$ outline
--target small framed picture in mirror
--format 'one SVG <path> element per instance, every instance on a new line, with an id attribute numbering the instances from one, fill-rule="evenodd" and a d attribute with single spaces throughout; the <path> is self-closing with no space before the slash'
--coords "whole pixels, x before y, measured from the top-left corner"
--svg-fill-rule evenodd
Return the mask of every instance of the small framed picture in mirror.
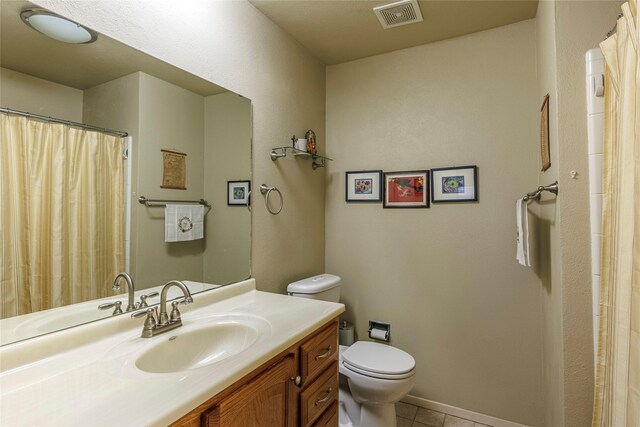
<path id="1" fill-rule="evenodd" d="M 227 206 L 246 206 L 250 205 L 250 198 L 251 186 L 250 181 L 246 180 L 241 181 L 228 181 L 227 202 Z"/>

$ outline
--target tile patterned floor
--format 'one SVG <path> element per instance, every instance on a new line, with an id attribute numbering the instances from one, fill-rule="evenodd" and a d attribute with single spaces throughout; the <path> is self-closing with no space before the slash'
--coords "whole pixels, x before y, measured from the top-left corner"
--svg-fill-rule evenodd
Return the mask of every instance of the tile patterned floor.
<path id="1" fill-rule="evenodd" d="M 397 427 L 491 427 L 484 424 L 476 423 L 472 421 L 446 414 L 422 408 L 402 402 L 398 402 L 396 405 Z"/>

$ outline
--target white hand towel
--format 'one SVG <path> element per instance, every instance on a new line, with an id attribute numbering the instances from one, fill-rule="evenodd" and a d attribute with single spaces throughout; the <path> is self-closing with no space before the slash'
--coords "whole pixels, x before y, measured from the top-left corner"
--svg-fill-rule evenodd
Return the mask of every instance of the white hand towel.
<path id="1" fill-rule="evenodd" d="M 165 210 L 165 242 L 187 241 L 201 239 L 204 237 L 204 205 L 171 205 L 167 204 Z"/>
<path id="2" fill-rule="evenodd" d="M 516 205 L 517 238 L 517 255 L 516 257 L 519 263 L 524 266 L 530 266 L 529 247 L 528 215 L 527 202 L 521 198 L 517 200 Z"/>

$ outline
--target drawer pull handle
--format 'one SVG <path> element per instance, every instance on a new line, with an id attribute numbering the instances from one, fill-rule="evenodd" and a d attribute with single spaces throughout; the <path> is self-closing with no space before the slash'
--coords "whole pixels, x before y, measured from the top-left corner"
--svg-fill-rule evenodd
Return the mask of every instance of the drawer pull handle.
<path id="1" fill-rule="evenodd" d="M 314 357 L 316 361 L 327 357 L 331 354 L 332 348 L 332 347 L 330 344 L 325 350 L 325 352 Z"/>
<path id="2" fill-rule="evenodd" d="M 315 402 L 315 406 L 318 406 L 326 402 L 330 399 L 332 391 L 332 387 L 325 391 L 326 395 L 326 396 L 321 399 L 320 399 Z"/>
<path id="3" fill-rule="evenodd" d="M 296 386 L 299 386 L 301 383 L 301 377 L 299 376 L 294 377 L 296 378 L 292 377 L 291 376 L 290 380 L 293 381 Z"/>

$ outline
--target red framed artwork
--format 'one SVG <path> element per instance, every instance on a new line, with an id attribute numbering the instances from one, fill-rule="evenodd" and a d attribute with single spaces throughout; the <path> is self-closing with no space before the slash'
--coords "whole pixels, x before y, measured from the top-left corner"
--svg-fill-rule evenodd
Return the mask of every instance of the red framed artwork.
<path id="1" fill-rule="evenodd" d="M 423 170 L 419 171 L 410 171 L 384 172 L 384 191 L 383 208 L 428 208 L 430 199 L 429 194 L 429 170 Z"/>

